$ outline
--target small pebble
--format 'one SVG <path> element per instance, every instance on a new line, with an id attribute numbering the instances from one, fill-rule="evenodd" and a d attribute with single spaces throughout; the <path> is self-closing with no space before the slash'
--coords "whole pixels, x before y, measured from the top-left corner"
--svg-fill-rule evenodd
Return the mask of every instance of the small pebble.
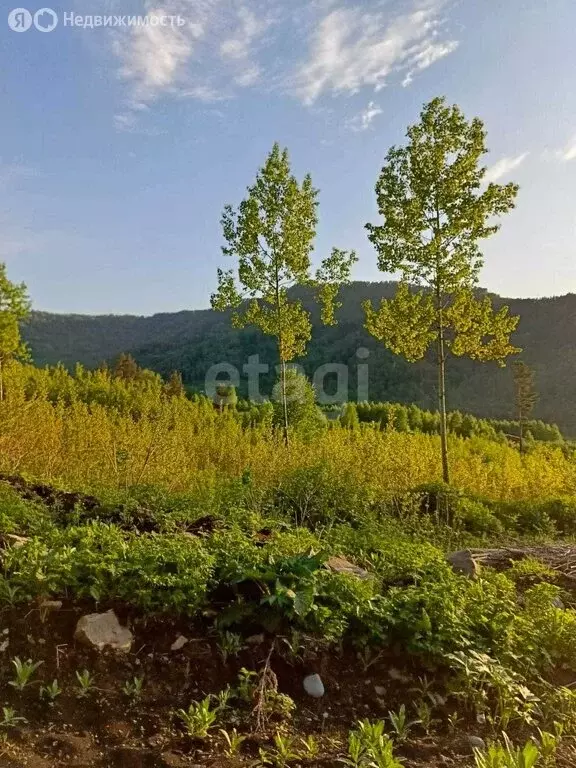
<path id="1" fill-rule="evenodd" d="M 171 646 L 170 651 L 177 651 L 181 649 L 188 643 L 188 639 L 183 635 L 179 635 Z"/>
<path id="2" fill-rule="evenodd" d="M 314 698 L 321 698 L 325 692 L 324 685 L 319 674 L 313 674 L 304 678 L 303 683 L 303 687 L 307 694 Z"/>

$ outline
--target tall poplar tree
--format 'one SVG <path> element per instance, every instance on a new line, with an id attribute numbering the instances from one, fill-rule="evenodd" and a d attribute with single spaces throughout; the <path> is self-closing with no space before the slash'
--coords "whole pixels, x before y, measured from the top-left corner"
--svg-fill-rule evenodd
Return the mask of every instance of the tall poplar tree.
<path id="1" fill-rule="evenodd" d="M 525 425 L 538 399 L 538 395 L 534 387 L 534 372 L 527 364 L 522 361 L 516 361 L 512 364 L 516 412 L 519 423 L 519 440 L 520 452 L 524 453 Z"/>
<path id="2" fill-rule="evenodd" d="M 468 121 L 458 106 L 448 106 L 443 98 L 435 98 L 422 109 L 420 122 L 408 128 L 406 146 L 390 148 L 376 185 L 377 204 L 383 223 L 365 225 L 378 255 L 378 266 L 383 272 L 400 274 L 401 280 L 395 297 L 374 309 L 370 301 L 364 304 L 367 330 L 393 352 L 413 361 L 423 358 L 430 347 L 434 346 L 437 366 L 443 477 L 446 483 L 450 480 L 447 442 L 445 367 L 448 353 L 483 361 L 495 360 L 503 365 L 506 357 L 517 351 L 509 342 L 519 318 L 509 316 L 506 306 L 496 313 L 488 297 L 477 298 L 474 291 L 483 262 L 479 241 L 496 233 L 499 227 L 494 218 L 513 209 L 518 189 L 516 184 L 482 184 L 486 169 L 481 163 L 486 150 L 484 126 L 478 118 Z"/>
<path id="3" fill-rule="evenodd" d="M 25 355 L 27 351 L 26 345 L 22 341 L 20 334 L 19 323 L 30 314 L 30 303 L 28 298 L 27 289 L 24 283 L 19 284 L 11 283 L 6 274 L 6 267 L 5 263 L 0 263 L 0 401 L 4 400 L 4 371 L 6 363 L 16 357 Z"/>
<path id="4" fill-rule="evenodd" d="M 223 254 L 237 259 L 237 277 L 232 270 L 218 270 L 218 288 L 211 298 L 212 308 L 219 310 L 233 309 L 232 322 L 235 327 L 254 325 L 264 333 L 276 337 L 279 357 L 284 440 L 288 443 L 288 413 L 286 383 L 286 363 L 304 353 L 311 336 L 310 316 L 299 300 L 290 299 L 289 289 L 299 284 L 317 287 L 322 310 L 322 322 L 334 326 L 337 293 L 340 284 L 348 281 L 355 254 L 334 248 L 313 276 L 311 269 L 311 260 L 317 224 L 317 193 L 308 174 L 300 183 L 291 172 L 288 152 L 276 143 L 256 177 L 255 183 L 249 187 L 247 196 L 236 209 L 229 205 L 225 207 L 221 222 L 226 245 L 222 248 Z"/>

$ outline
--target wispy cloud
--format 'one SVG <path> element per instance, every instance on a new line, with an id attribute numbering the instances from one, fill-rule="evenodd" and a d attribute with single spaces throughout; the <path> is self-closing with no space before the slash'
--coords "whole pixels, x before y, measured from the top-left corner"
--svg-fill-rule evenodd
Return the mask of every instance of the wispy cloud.
<path id="1" fill-rule="evenodd" d="M 113 48 L 121 63 L 119 76 L 130 83 L 132 105 L 137 107 L 152 101 L 164 92 L 172 90 L 185 74 L 185 65 L 190 61 L 197 43 L 205 33 L 201 20 L 189 20 L 184 16 L 186 23 L 181 27 L 174 24 L 163 26 L 134 26 L 114 40 Z M 168 2 L 165 8 L 151 7 L 146 9 L 149 15 L 165 15 L 178 16 L 183 9 L 182 4 Z"/>
<path id="2" fill-rule="evenodd" d="M 413 58 L 409 69 L 402 83 L 404 87 L 410 85 L 416 73 L 429 67 L 437 61 L 455 51 L 459 47 L 459 42 L 454 40 L 436 43 L 431 42 L 425 47 L 420 49 Z"/>
<path id="3" fill-rule="evenodd" d="M 366 108 L 349 120 L 347 124 L 350 129 L 356 132 L 366 131 L 371 125 L 375 118 L 379 116 L 383 111 L 374 101 L 370 101 Z"/>
<path id="4" fill-rule="evenodd" d="M 254 56 L 262 36 L 273 21 L 273 15 L 255 3 L 231 3 L 227 0 L 166 0 L 161 7 L 146 4 L 145 11 L 147 15 L 180 17 L 185 23 L 180 27 L 176 24 L 137 26 L 125 30 L 114 40 L 113 49 L 120 62 L 119 76 L 129 85 L 131 107 L 137 109 L 149 104 L 165 94 L 212 102 L 226 95 L 233 85 L 244 87 L 256 84 L 261 76 L 261 69 Z"/>
<path id="5" fill-rule="evenodd" d="M 368 10 L 356 0 L 345 6 L 345 0 L 294 0 L 289 8 L 282 0 L 137 0 L 143 4 L 142 13 L 159 16 L 179 16 L 185 21 L 184 25 L 133 26 L 119 31 L 113 41 L 113 50 L 118 62 L 118 73 L 127 86 L 127 99 L 116 119 L 117 129 L 132 131 L 139 112 L 163 97 L 186 98 L 211 102 L 231 97 L 240 89 L 257 86 L 266 91 L 280 90 L 294 95 L 307 105 L 312 105 L 323 95 L 350 94 L 365 88 L 379 91 L 389 80 L 408 85 L 418 73 L 454 51 L 459 44 L 443 35 L 443 10 L 449 0 L 389 0 L 375 5 L 376 10 Z M 367 116 L 365 124 L 360 116 L 356 124 L 359 131 L 365 129 L 377 115 Z M 122 0 L 106 0 L 116 5 Z"/>
<path id="6" fill-rule="evenodd" d="M 300 68 L 294 81 L 294 90 L 306 104 L 312 104 L 324 93 L 334 94 L 355 92 L 366 85 L 378 90 L 384 86 L 392 73 L 400 71 L 407 72 L 408 83 L 416 71 L 424 69 L 457 48 L 457 41 L 439 42 L 440 26 L 439 14 L 443 3 L 439 1 L 425 4 L 412 2 L 405 11 L 390 19 L 390 12 L 369 12 L 360 7 L 341 7 L 330 11 L 321 21 L 312 38 L 309 58 Z"/>
<path id="7" fill-rule="evenodd" d="M 501 178 L 507 175 L 520 166 L 525 160 L 529 153 L 527 152 L 513 157 L 504 157 L 488 168 L 484 177 L 484 181 L 487 183 L 495 182 Z"/>

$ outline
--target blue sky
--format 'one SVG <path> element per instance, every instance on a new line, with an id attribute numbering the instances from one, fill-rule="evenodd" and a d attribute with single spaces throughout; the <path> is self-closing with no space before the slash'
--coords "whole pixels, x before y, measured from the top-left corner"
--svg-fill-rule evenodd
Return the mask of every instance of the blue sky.
<path id="1" fill-rule="evenodd" d="M 491 178 L 521 184 L 517 209 L 504 220 L 501 232 L 486 244 L 482 285 L 506 296 L 537 296 L 576 292 L 576 91 L 574 87 L 576 6 L 573 0 L 508 0 L 504 3 L 438 0 L 165 0 L 162 4 L 138 0 L 71 0 L 70 4 L 52 5 L 61 21 L 51 33 L 10 31 L 6 18 L 13 5 L 4 3 L 0 25 L 0 260 L 7 261 L 10 277 L 27 282 L 36 309 L 64 312 L 146 314 L 207 306 L 221 257 L 220 214 L 225 202 L 237 203 L 276 139 L 289 148 L 296 174 L 310 171 L 320 192 L 320 222 L 315 256 L 319 259 L 333 246 L 358 250 L 355 279 L 382 279 L 362 225 L 376 216 L 373 187 L 388 147 L 403 140 L 406 125 L 416 121 L 423 103 L 440 94 L 486 122 L 490 152 L 487 161 Z M 83 28 L 62 25 L 64 14 L 174 14 L 187 21 L 183 26 Z"/>

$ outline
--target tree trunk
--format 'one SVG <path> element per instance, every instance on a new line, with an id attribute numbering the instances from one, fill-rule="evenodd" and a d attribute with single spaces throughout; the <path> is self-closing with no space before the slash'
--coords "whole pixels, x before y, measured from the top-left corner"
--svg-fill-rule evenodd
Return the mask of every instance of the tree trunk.
<path id="1" fill-rule="evenodd" d="M 282 395 L 283 417 L 283 434 L 285 445 L 289 446 L 289 429 L 287 401 L 286 378 L 286 362 L 281 358 L 281 385 Z"/>
<path id="2" fill-rule="evenodd" d="M 441 297 L 438 292 L 437 297 L 438 327 L 437 350 L 438 386 L 438 397 L 440 417 L 440 429 L 443 481 L 448 485 L 450 480 L 448 456 L 447 435 L 446 395 L 445 374 L 445 351 L 444 338 L 443 311 L 441 301 Z"/>
<path id="3" fill-rule="evenodd" d="M 0 402 L 4 400 L 4 386 L 3 375 L 4 371 L 3 362 L 2 358 L 0 356 Z"/>
<path id="4" fill-rule="evenodd" d="M 523 419 L 523 415 L 521 412 L 519 415 L 519 448 L 521 456 L 524 452 L 524 442 Z"/>
<path id="5" fill-rule="evenodd" d="M 450 481 L 448 457 L 447 434 L 446 398 L 445 383 L 445 361 L 443 332 L 441 329 L 438 335 L 438 390 L 440 417 L 440 427 L 441 445 L 442 461 L 443 481 L 448 485 Z"/>

